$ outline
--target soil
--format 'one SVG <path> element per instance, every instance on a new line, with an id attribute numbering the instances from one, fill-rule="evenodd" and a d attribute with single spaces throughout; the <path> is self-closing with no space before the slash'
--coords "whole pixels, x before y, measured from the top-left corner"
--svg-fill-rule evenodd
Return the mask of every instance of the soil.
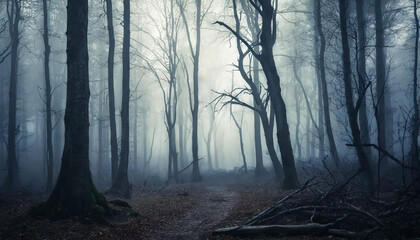
<path id="1" fill-rule="evenodd" d="M 46 219 L 35 219 L 29 216 L 28 211 L 33 207 L 46 200 L 47 195 L 22 192 L 0 196 L 0 239 L 230 239 L 229 235 L 220 237 L 212 236 L 211 232 L 219 226 L 232 226 L 244 221 L 273 204 L 280 197 L 281 192 L 272 178 L 257 179 L 250 173 L 241 175 L 235 174 L 220 174 L 212 176 L 207 176 L 203 182 L 171 185 L 164 188 L 154 188 L 134 187 L 131 199 L 125 200 L 137 214 L 130 212 L 119 214 L 109 221 L 115 224 L 112 228 L 95 224 L 81 224 L 77 218 L 59 221 L 53 221 Z M 108 201 L 116 200 L 114 196 L 106 196 Z"/>

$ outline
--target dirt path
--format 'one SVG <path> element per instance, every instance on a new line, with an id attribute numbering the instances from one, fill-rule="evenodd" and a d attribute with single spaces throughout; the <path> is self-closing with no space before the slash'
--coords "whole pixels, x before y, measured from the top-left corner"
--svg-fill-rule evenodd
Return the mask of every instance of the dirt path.
<path id="1" fill-rule="evenodd" d="M 173 222 L 169 223 L 157 232 L 149 239 L 201 239 L 212 230 L 212 227 L 223 220 L 230 212 L 238 200 L 239 194 L 224 187 L 205 187 L 204 193 L 200 194 L 198 202 L 196 206 L 178 219 Z"/>

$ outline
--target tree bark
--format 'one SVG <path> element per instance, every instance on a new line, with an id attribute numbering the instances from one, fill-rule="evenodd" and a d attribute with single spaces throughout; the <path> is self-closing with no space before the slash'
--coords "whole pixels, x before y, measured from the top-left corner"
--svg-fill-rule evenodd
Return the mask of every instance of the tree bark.
<path id="1" fill-rule="evenodd" d="M 7 160 L 7 174 L 5 184 L 5 189 L 13 189 L 20 185 L 19 174 L 19 170 L 16 153 L 16 141 L 17 125 L 16 127 L 17 118 L 16 114 L 17 110 L 17 95 L 18 73 L 18 50 L 20 42 L 19 29 L 19 23 L 21 19 L 21 0 L 11 0 L 11 8 L 9 16 L 8 14 L 9 26 L 9 33 L 11 40 L 11 68 L 9 90 L 9 110 L 8 117 L 9 115 L 8 128 L 8 140 L 7 151 L 8 155 Z M 9 0 L 7 2 L 7 8 L 9 8 Z"/>
<path id="2" fill-rule="evenodd" d="M 320 57 L 320 50 L 319 41 L 320 43 L 319 35 L 317 31 L 318 27 L 317 26 L 317 5 L 317 0 L 314 0 L 314 43 L 314 53 L 315 67 L 317 83 L 318 105 L 319 106 L 318 111 L 318 124 L 319 156 L 320 159 L 324 159 L 325 155 L 325 146 L 324 115 L 324 111 L 323 96 L 322 91 L 323 91 L 321 74 Z M 310 115 L 310 110 L 308 107 L 308 112 Z M 308 126 L 308 135 L 310 131 Z M 308 119 L 309 121 L 309 116 Z"/>
<path id="3" fill-rule="evenodd" d="M 193 120 L 192 139 L 193 164 L 192 179 L 194 182 L 201 181 L 202 179 L 199 167 L 198 144 L 198 123 L 199 101 L 199 81 L 198 77 L 199 69 L 199 63 L 201 40 L 201 11 L 202 11 L 201 7 L 202 1 L 200 0 L 196 0 L 196 40 L 195 53 L 193 59 L 193 107 L 192 116 Z"/>
<path id="4" fill-rule="evenodd" d="M 267 79 L 268 91 L 270 95 L 271 102 L 276 118 L 277 134 L 278 144 L 280 148 L 283 163 L 284 175 L 283 188 L 288 189 L 298 188 L 300 184 L 298 179 L 290 137 L 289 126 L 288 126 L 286 106 L 281 94 L 280 80 L 274 60 L 273 48 L 276 38 L 276 17 L 275 12 L 270 0 L 259 0 L 259 2 L 262 7 L 262 29 L 260 37 L 261 40 L 262 52 L 259 58 L 261 64 L 265 75 Z"/>
<path id="5" fill-rule="evenodd" d="M 123 49 L 123 54 L 122 58 L 123 62 L 123 73 L 122 96 L 121 123 L 121 146 L 120 161 L 116 178 L 116 181 L 110 189 L 110 193 L 127 198 L 131 198 L 131 186 L 128 180 L 128 170 L 129 154 L 130 146 L 129 111 L 130 85 L 130 15 L 130 0 L 123 0 L 124 6 L 124 26 Z"/>
<path id="6" fill-rule="evenodd" d="M 363 0 L 356 0 L 357 16 L 357 20 L 358 28 L 357 26 L 358 36 L 358 67 L 357 65 L 359 88 L 359 98 L 362 98 L 358 113 L 359 115 L 359 121 L 361 133 L 361 140 L 363 144 L 370 143 L 369 130 L 368 118 L 365 93 L 367 84 L 366 61 L 366 30 L 365 9 Z M 369 149 L 364 149 L 370 161 L 371 155 Z"/>
<path id="7" fill-rule="evenodd" d="M 326 130 L 329 142 L 329 147 L 330 153 L 337 167 L 341 166 L 340 165 L 340 161 L 337 150 L 334 137 L 332 130 L 330 113 L 329 104 L 328 92 L 328 88 L 326 80 L 325 65 L 325 56 L 326 42 L 322 27 L 321 10 L 321 0 L 315 0 L 315 11 L 316 27 L 321 43 L 319 55 L 319 68 L 321 79 L 322 93 L 323 103 L 324 117 Z"/>
<path id="8" fill-rule="evenodd" d="M 419 36 L 420 26 L 417 11 L 417 0 L 413 0 L 414 4 L 414 9 L 413 9 L 415 21 L 416 30 L 415 37 L 415 51 L 414 49 L 415 57 L 414 61 L 413 82 L 413 95 L 414 115 L 413 124 L 411 149 L 413 165 L 420 166 L 419 159 L 419 154 L 418 139 L 420 124 L 420 117 L 418 99 L 418 66 Z"/>
<path id="9" fill-rule="evenodd" d="M 45 96 L 46 110 L 47 142 L 47 176 L 46 191 L 49 192 L 53 189 L 53 155 L 52 132 L 51 106 L 52 94 L 50 76 L 50 70 L 49 59 L 50 55 L 49 34 L 49 24 L 48 9 L 47 0 L 43 0 L 43 23 L 44 29 L 43 34 L 44 46 L 45 50 L 44 55 L 44 63 L 45 85 Z"/>
<path id="10" fill-rule="evenodd" d="M 109 106 L 110 128 L 110 134 L 111 156 L 111 172 L 113 185 L 116 181 L 116 179 L 118 168 L 118 161 L 119 163 L 117 136 L 116 125 L 115 108 L 114 73 L 114 61 L 115 47 L 114 24 L 113 26 L 112 0 L 106 0 L 106 8 L 108 31 L 109 44 L 108 55 L 108 94 L 109 100 L 108 102 Z"/>
<path id="11" fill-rule="evenodd" d="M 113 214 L 112 213 L 104 197 L 96 189 L 92 181 L 89 162 L 89 100 L 90 96 L 89 85 L 88 50 L 87 38 L 88 14 L 88 0 L 68 0 L 67 14 L 67 62 L 68 68 L 67 97 L 65 115 L 65 144 L 62 159 L 62 163 L 58 179 L 53 191 L 46 202 L 37 208 L 33 209 L 32 214 L 45 216 L 55 219 L 70 218 L 75 216 L 79 216 L 85 218 L 93 218 L 100 222 L 106 222 L 104 216 Z"/>
<path id="12" fill-rule="evenodd" d="M 386 96 L 385 92 L 386 88 L 385 55 L 384 49 L 385 45 L 384 34 L 383 17 L 382 0 L 375 0 L 375 15 L 376 47 L 376 76 L 377 80 L 376 87 L 377 103 L 376 116 L 378 131 L 378 144 L 380 148 L 387 149 L 387 145 L 386 130 L 387 126 L 386 119 L 386 102 L 385 100 Z M 386 164 L 385 156 L 381 153 L 379 153 L 379 159 Z"/>
<path id="13" fill-rule="evenodd" d="M 344 76 L 343 77 L 344 84 L 345 90 L 346 106 L 351 130 L 353 139 L 356 149 L 359 160 L 360 168 L 365 177 L 369 193 L 373 194 L 374 189 L 373 176 L 371 166 L 369 162 L 365 151 L 362 146 L 361 135 L 357 119 L 357 110 L 354 106 L 352 82 L 351 75 L 351 66 L 350 51 L 348 39 L 347 26 L 347 0 L 339 0 L 340 16 L 340 26 L 342 41 L 342 47 L 343 51 L 342 55 Z"/>

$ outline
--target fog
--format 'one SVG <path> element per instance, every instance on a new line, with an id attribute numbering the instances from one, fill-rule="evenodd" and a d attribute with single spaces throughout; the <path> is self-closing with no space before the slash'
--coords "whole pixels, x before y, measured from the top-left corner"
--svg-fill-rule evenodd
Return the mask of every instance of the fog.
<path id="1" fill-rule="evenodd" d="M 182 181 L 190 181 L 192 168 L 188 165 L 194 161 L 192 153 L 192 119 L 188 84 L 193 85 L 193 60 L 186 31 L 188 29 L 194 51 L 196 42 L 196 10 L 194 1 L 185 1 L 185 15 L 188 27 L 184 23 L 178 1 L 145 1 L 131 1 L 130 92 L 129 160 L 128 179 L 132 185 L 162 184 L 168 180 L 168 158 L 170 154 L 165 102 L 170 98 L 177 103 L 168 106 L 177 113 L 173 132 L 179 169 Z M 243 148 L 248 170 L 253 172 L 256 166 L 254 110 L 238 104 L 229 104 L 230 98 L 222 95 L 246 90 L 236 96 L 244 103 L 252 107 L 253 99 L 248 86 L 238 70 L 238 55 L 236 37 L 226 28 L 214 22 L 221 21 L 235 29 L 232 1 L 204 0 L 202 4 L 201 42 L 198 73 L 199 98 L 198 117 L 198 162 L 203 178 L 215 172 L 244 172 L 239 132 L 232 114 L 241 126 L 243 137 Z M 323 156 L 332 163 L 327 133 L 323 132 L 326 152 L 320 153 L 317 128 L 312 121 L 319 125 L 320 97 L 314 47 L 315 38 L 319 39 L 314 24 L 314 6 L 312 1 L 280 0 L 276 14 L 277 34 L 273 52 L 285 104 L 292 148 L 298 170 L 305 163 L 322 162 Z M 20 185 L 34 191 L 45 191 L 47 178 L 46 108 L 42 1 L 22 1 L 18 53 L 17 94 L 16 151 Z M 410 0 L 398 1 L 384 1 L 384 13 L 386 72 L 385 99 L 387 151 L 399 159 L 410 159 L 413 118 L 413 78 L 415 29 Z M 89 105 L 89 154 L 90 168 L 95 185 L 102 190 L 112 186 L 108 80 L 108 32 L 105 1 L 89 1 L 88 43 L 90 100 Z M 354 166 L 359 165 L 356 148 L 345 146 L 354 143 L 346 107 L 338 6 L 338 1 L 322 1 L 323 31 L 326 39 L 325 66 L 332 131 L 340 160 Z M 64 143 L 64 114 L 66 103 L 67 70 L 66 61 L 66 1 L 50 1 L 48 5 L 49 21 L 50 66 L 52 105 L 53 178 L 55 183 L 59 173 Z M 6 4 L 9 0 L 1 0 L 0 5 L 0 53 L 5 49 L 0 66 L 1 135 L 0 156 L 0 182 L 5 182 L 8 171 L 8 136 L 10 76 L 11 72 L 10 35 Z M 378 144 L 378 134 L 375 107 L 378 103 L 377 99 L 374 1 L 365 1 L 366 31 L 366 73 L 368 86 L 365 93 L 369 143 Z M 113 16 L 116 42 L 114 70 L 115 104 L 117 140 L 120 150 L 121 130 L 122 89 L 123 10 L 123 1 L 113 1 Z M 357 22 L 355 1 L 349 1 L 348 31 L 351 57 L 354 104 L 358 101 L 357 54 Z M 169 97 L 170 88 L 169 55 L 170 51 L 166 37 L 167 31 L 176 33 L 176 63 L 175 78 L 176 90 Z M 244 39 L 253 43 L 246 19 L 246 15 L 238 1 L 238 14 Z M 263 163 L 270 175 L 275 176 L 262 129 L 261 131 Z M 268 94 L 266 74 L 260 68 L 261 97 L 266 100 Z M 214 122 L 209 152 L 206 145 L 213 115 Z M 274 127 L 274 141 L 275 151 L 280 159 L 281 154 Z M 252 59 L 249 53 L 244 60 L 246 72 L 250 69 Z M 375 149 L 369 149 L 374 166 L 378 153 Z M 271 104 L 269 98 L 267 109 L 270 114 Z M 311 120 L 308 104 L 313 115 Z M 211 154 L 211 168 L 208 160 Z"/>

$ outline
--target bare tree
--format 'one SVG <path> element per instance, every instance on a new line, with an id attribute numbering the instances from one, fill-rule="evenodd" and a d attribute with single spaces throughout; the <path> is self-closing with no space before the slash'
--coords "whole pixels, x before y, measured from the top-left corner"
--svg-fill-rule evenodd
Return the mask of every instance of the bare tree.
<path id="1" fill-rule="evenodd" d="M 375 16 L 376 46 L 375 44 L 376 52 L 376 86 L 377 110 L 375 115 L 376 117 L 378 128 L 378 144 L 380 148 L 385 149 L 388 147 L 387 142 L 386 130 L 387 126 L 386 119 L 386 99 L 387 97 L 385 92 L 386 90 L 386 64 L 385 53 L 384 49 L 385 45 L 384 26 L 383 21 L 383 2 L 380 0 L 375 0 Z M 383 153 L 379 153 L 379 157 L 380 161 L 385 160 L 385 156 Z"/>
<path id="2" fill-rule="evenodd" d="M 199 101 L 199 62 L 200 58 L 201 38 L 201 29 L 203 20 L 212 4 L 212 0 L 207 7 L 202 7 L 202 0 L 195 0 L 195 5 L 196 9 L 195 14 L 195 26 L 196 32 L 195 39 L 195 48 L 192 41 L 192 40 L 189 26 L 185 11 L 186 5 L 186 1 L 177 0 L 177 5 L 179 6 L 184 25 L 186 32 L 189 48 L 193 63 L 193 89 L 192 93 L 193 97 L 192 103 L 190 107 L 191 109 L 193 123 L 192 126 L 192 144 L 193 162 L 192 181 L 201 181 L 202 177 L 200 173 L 199 165 L 198 148 L 198 123 Z"/>
<path id="3" fill-rule="evenodd" d="M 48 4 L 47 0 L 43 0 L 43 24 L 44 28 L 43 32 L 44 48 L 44 63 L 45 85 L 45 95 L 46 113 L 47 147 L 47 178 L 46 189 L 48 192 L 52 190 L 53 186 L 53 155 L 52 132 L 52 119 L 51 115 L 52 111 L 51 104 L 52 97 L 52 93 L 50 77 L 50 65 L 49 61 L 51 49 L 49 43 L 49 23 L 48 8 Z"/>
<path id="4" fill-rule="evenodd" d="M 128 198 L 131 196 L 131 185 L 128 180 L 128 168 L 130 139 L 129 118 L 130 85 L 130 0 L 124 0 L 124 26 L 123 49 L 122 60 L 123 58 L 123 71 L 122 98 L 121 121 L 121 147 L 120 160 L 116 180 L 113 184 L 109 192 L 114 194 Z"/>
<path id="5" fill-rule="evenodd" d="M 347 12 L 347 0 L 339 0 L 340 16 L 340 26 L 342 42 L 342 46 L 343 74 L 343 81 L 344 81 L 346 105 L 350 126 L 354 144 L 356 148 L 357 154 L 359 159 L 360 169 L 365 177 L 369 193 L 373 195 L 374 188 L 373 175 L 372 170 L 362 143 L 360 129 L 358 124 L 357 117 L 363 97 L 358 99 L 356 106 L 354 106 L 353 92 L 352 83 L 351 72 L 351 68 L 350 49 L 348 40 L 347 19 L 348 21 Z"/>
<path id="6" fill-rule="evenodd" d="M 19 23 L 21 19 L 21 0 L 7 0 L 7 11 L 9 26 L 9 35 L 11 39 L 11 68 L 9 90 L 9 109 L 8 134 L 7 151 L 8 155 L 7 162 L 7 175 L 5 185 L 6 189 L 16 188 L 20 183 L 18 162 L 16 154 L 16 136 L 18 132 L 16 124 L 17 120 L 16 116 L 17 108 L 17 94 L 18 72 L 18 52 L 20 41 L 20 34 Z"/>
<path id="7" fill-rule="evenodd" d="M 415 56 L 414 62 L 413 81 L 413 95 L 414 115 L 413 120 L 412 141 L 411 150 L 412 156 L 412 160 L 414 164 L 419 165 L 419 156 L 418 143 L 418 139 L 420 124 L 420 118 L 418 98 L 418 60 L 419 40 L 419 36 L 420 26 L 417 12 L 418 8 L 417 4 L 417 0 L 413 0 L 414 6 L 413 10 L 415 22 L 416 31 L 415 32 L 415 48 L 414 52 Z"/>
<path id="8" fill-rule="evenodd" d="M 317 32 L 319 36 L 321 45 L 319 50 L 319 54 L 315 54 L 318 58 L 316 65 L 318 66 L 318 70 L 320 74 L 321 80 L 322 94 L 323 102 L 323 106 L 325 121 L 325 126 L 329 142 L 329 149 L 332 157 L 335 162 L 336 166 L 340 166 L 340 160 L 338 154 L 334 137 L 332 130 L 330 113 L 328 87 L 326 79 L 325 64 L 325 57 L 326 41 L 325 36 L 323 30 L 321 15 L 321 0 L 315 0 L 314 4 L 315 8 L 315 24 Z"/>
<path id="9" fill-rule="evenodd" d="M 277 22 L 276 18 L 277 4 L 277 0 L 259 0 L 259 6 L 252 0 L 250 2 L 260 15 L 262 20 L 262 26 L 260 34 L 260 42 L 258 43 L 261 47 L 261 52 L 257 53 L 248 41 L 243 38 L 239 33 L 224 23 L 218 21 L 217 23 L 225 27 L 248 48 L 248 51 L 252 53 L 254 57 L 258 59 L 261 65 L 267 80 L 268 92 L 270 95 L 270 99 L 275 116 L 277 131 L 278 144 L 280 148 L 283 163 L 284 175 L 283 187 L 286 189 L 290 189 L 298 187 L 300 185 L 297 174 L 295 164 L 289 129 L 287 118 L 287 111 L 285 103 L 281 94 L 280 79 L 274 59 L 273 49 L 277 36 Z M 239 20 L 236 20 L 237 26 Z M 237 19 L 238 14 L 235 14 Z M 237 3 L 233 0 L 235 5 Z"/>
<path id="10" fill-rule="evenodd" d="M 90 99 L 87 37 L 88 15 L 88 0 L 73 0 L 68 2 L 67 13 L 67 61 L 68 69 L 67 96 L 65 116 L 65 144 L 62 159 L 62 163 L 57 182 L 48 200 L 32 211 L 34 215 L 46 216 L 53 219 L 69 218 L 77 216 L 84 218 L 94 217 L 98 221 L 105 222 L 105 215 L 111 215 L 112 213 L 105 198 L 96 189 L 92 181 L 89 160 L 89 97 Z"/>
<path id="11" fill-rule="evenodd" d="M 365 7 L 365 1 L 361 0 L 356 0 L 357 16 L 357 34 L 358 38 L 357 45 L 357 55 L 358 59 L 357 64 L 357 71 L 359 90 L 358 88 L 359 98 L 361 98 L 361 102 L 359 110 L 359 121 L 361 133 L 361 139 L 362 143 L 366 144 L 370 143 L 369 130 L 368 118 L 366 102 L 365 93 L 368 80 L 367 81 L 366 64 L 366 45 L 367 47 L 366 38 L 366 30 Z M 370 150 L 366 149 L 365 151 L 370 160 Z"/>
<path id="12" fill-rule="evenodd" d="M 109 100 L 108 102 L 109 106 L 110 128 L 110 134 L 111 156 L 112 182 L 115 183 L 118 169 L 118 161 L 119 163 L 118 154 L 117 132 L 116 129 L 115 106 L 114 79 L 114 63 L 115 45 L 115 41 L 113 19 L 113 13 L 112 0 L 106 0 L 106 9 L 107 23 L 109 43 L 108 56 L 108 94 Z"/>

